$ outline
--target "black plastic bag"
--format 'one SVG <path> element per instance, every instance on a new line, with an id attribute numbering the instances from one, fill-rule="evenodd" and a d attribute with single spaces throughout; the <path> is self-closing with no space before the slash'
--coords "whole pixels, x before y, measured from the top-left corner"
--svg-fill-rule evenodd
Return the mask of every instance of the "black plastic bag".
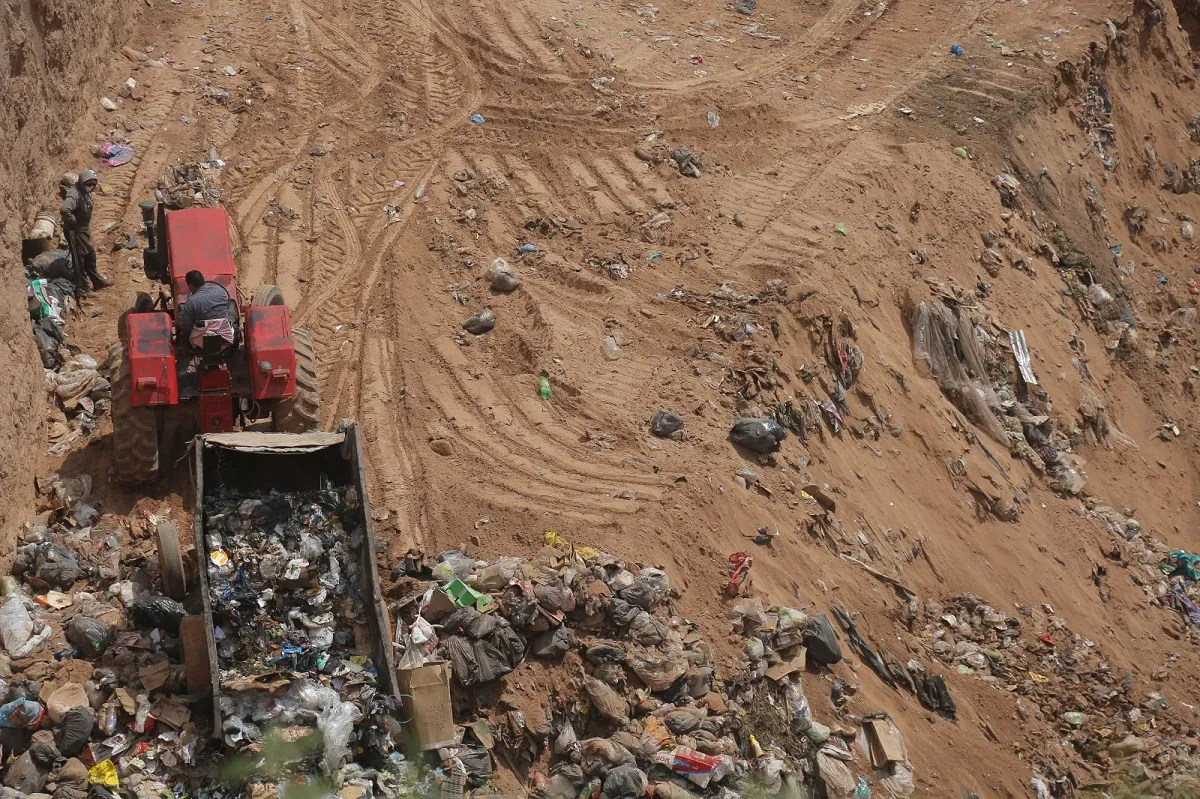
<path id="1" fill-rule="evenodd" d="M 809 620 L 804 629 L 803 642 L 807 650 L 807 657 L 818 663 L 830 665 L 840 662 L 842 654 L 837 636 L 826 614 L 821 614 Z"/>
<path id="2" fill-rule="evenodd" d="M 651 421 L 651 431 L 654 436 L 661 438 L 671 438 L 677 440 L 683 439 L 685 421 L 678 415 L 666 410 L 659 410 L 653 417 Z"/>
<path id="3" fill-rule="evenodd" d="M 131 617 L 135 624 L 144 628 L 158 628 L 174 634 L 178 634 L 180 622 L 187 612 L 181 603 L 171 598 L 147 593 L 142 593 L 134 602 L 130 609 Z"/>
<path id="4" fill-rule="evenodd" d="M 487 749 L 481 746 L 463 744 L 458 747 L 456 753 L 457 758 L 462 762 L 466 770 L 468 788 L 476 788 L 483 786 L 492 778 L 493 770 L 492 759 Z"/>
<path id="5" fill-rule="evenodd" d="M 647 775 L 635 766 L 623 765 L 615 768 L 608 772 L 604 779 L 603 786 L 603 795 L 609 799 L 636 799 L 644 793 L 647 786 Z"/>
<path id="6" fill-rule="evenodd" d="M 524 640 L 510 627 L 506 625 L 500 627 L 488 638 L 476 641 L 473 648 L 478 668 L 479 682 L 488 682 L 504 676 L 513 671 L 524 657 L 525 649 Z"/>
<path id="7" fill-rule="evenodd" d="M 95 712 L 89 707 L 74 707 L 65 713 L 61 723 L 55 732 L 55 742 L 64 757 L 75 757 L 87 746 L 95 719 Z"/>
<path id="8" fill-rule="evenodd" d="M 37 254 L 32 260 L 29 266 L 31 275 L 35 278 L 43 278 L 49 281 L 58 278 L 70 279 L 74 277 L 74 271 L 71 264 L 69 250 L 51 250 Z"/>
<path id="9" fill-rule="evenodd" d="M 442 639 L 439 649 L 443 657 L 451 663 L 453 676 L 463 685 L 468 687 L 480 683 L 479 668 L 473 647 L 469 639 L 464 636 L 451 635 Z"/>
<path id="10" fill-rule="evenodd" d="M 561 660 L 570 649 L 576 645 L 575 637 L 569 629 L 560 627 L 553 630 L 545 632 L 531 642 L 529 652 L 533 657 L 551 660 Z"/>
<path id="11" fill-rule="evenodd" d="M 641 609 L 620 598 L 613 598 L 609 609 L 610 617 L 615 625 L 619 627 L 624 627 L 629 625 L 637 616 Z"/>
<path id="12" fill-rule="evenodd" d="M 65 635 L 68 641 L 80 651 L 82 657 L 97 657 L 102 654 L 110 643 L 111 631 L 105 624 L 93 618 L 82 616 L 77 616 L 68 623 Z"/>
<path id="13" fill-rule="evenodd" d="M 751 418 L 737 421 L 732 427 L 729 437 L 732 443 L 758 453 L 768 453 L 778 451 L 780 447 L 780 442 L 786 438 L 786 431 L 775 419 L 759 418 Z"/>
<path id="14" fill-rule="evenodd" d="M 662 593 L 658 586 L 652 581 L 639 577 L 629 586 L 619 592 L 620 598 L 637 607 L 646 610 L 652 610 L 661 598 Z"/>
<path id="15" fill-rule="evenodd" d="M 956 716 L 956 706 L 949 694 L 944 680 L 941 676 L 925 676 L 921 683 L 919 691 L 919 699 L 922 705 L 929 709 L 939 713 L 948 719 L 955 720 Z"/>

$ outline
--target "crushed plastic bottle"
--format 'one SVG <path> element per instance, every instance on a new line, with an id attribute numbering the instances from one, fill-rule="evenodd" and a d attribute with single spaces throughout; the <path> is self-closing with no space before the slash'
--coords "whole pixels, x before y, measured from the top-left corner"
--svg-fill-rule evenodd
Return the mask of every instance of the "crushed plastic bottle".
<path id="1" fill-rule="evenodd" d="M 546 400 L 550 399 L 552 394 L 551 384 L 546 376 L 539 377 L 538 386 L 538 394 L 541 399 Z"/>
<path id="2" fill-rule="evenodd" d="M 621 348 L 613 336 L 606 336 L 603 342 L 603 350 L 605 358 L 610 361 L 617 361 L 621 356 Z"/>

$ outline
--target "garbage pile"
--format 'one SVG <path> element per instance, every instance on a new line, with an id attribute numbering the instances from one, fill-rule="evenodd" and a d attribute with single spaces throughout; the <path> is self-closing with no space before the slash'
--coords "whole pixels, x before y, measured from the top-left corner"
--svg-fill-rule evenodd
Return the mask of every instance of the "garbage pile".
<path id="1" fill-rule="evenodd" d="M 283 730 L 286 738 L 298 737 L 315 724 L 322 734 L 322 752 L 301 754 L 300 759 L 311 757 L 325 775 L 337 775 L 352 752 L 369 748 L 385 759 L 392 754 L 397 706 L 378 686 L 379 676 L 369 650 L 360 649 L 355 627 L 366 624 L 364 584 L 360 569 L 364 530 L 360 500 L 354 487 L 336 487 L 297 493 L 271 493 L 253 498 L 220 489 L 204 498 L 205 549 L 221 688 L 220 709 L 224 742 L 236 751 L 258 746 L 272 727 Z"/>
<path id="2" fill-rule="evenodd" d="M 21 532 L 13 557 L 12 574 L 0 579 L 0 648 L 0 738 L 6 759 L 3 786 L 26 795 L 50 793 L 57 799 L 82 799 L 91 789 L 99 799 L 109 799 L 119 791 L 127 796 L 148 799 L 182 791 L 182 774 L 197 764 L 202 742 L 192 718 L 192 698 L 186 688 L 178 631 L 183 605 L 155 593 L 157 561 L 151 554 L 127 543 L 122 531 L 102 523 L 98 509 L 90 501 L 91 479 L 53 476 L 37 479 L 41 514 Z"/>
<path id="3" fill-rule="evenodd" d="M 1142 689 L 1136 674 L 1114 670 L 1097 643 L 1071 632 L 1067 623 L 1047 604 L 1039 612 L 1018 606 L 1021 618 L 1000 612 L 974 595 L 963 595 L 925 604 L 924 638 L 931 654 L 964 675 L 974 675 L 998 689 L 1015 694 L 1019 717 L 1056 724 L 1061 736 L 1061 746 L 1030 753 L 1030 759 L 1054 796 L 1073 795 L 1067 790 L 1090 766 L 1109 774 L 1117 765 L 1130 772 L 1130 758 L 1140 765 L 1141 778 L 1193 773 L 1200 765 L 1199 729 L 1158 691 Z M 1159 682 L 1168 676 L 1164 669 L 1151 676 Z"/>
<path id="4" fill-rule="evenodd" d="M 497 761 L 529 774 L 542 797 L 606 796 L 610 799 L 634 799 L 647 792 L 672 798 L 743 795 L 747 789 L 774 795 L 823 782 L 828 797 L 867 796 L 872 784 L 885 788 L 884 795 L 907 797 L 913 792 L 911 767 L 899 732 L 885 714 L 844 715 L 845 727 L 817 723 L 804 693 L 800 672 L 820 670 L 841 659 L 837 636 L 824 616 L 809 620 L 805 612 L 784 607 L 766 612 L 758 599 L 739 598 L 730 605 L 733 630 L 746 638 L 745 671 L 722 680 L 710 648 L 694 624 L 676 615 L 668 576 L 657 568 L 635 565 L 593 548 L 575 546 L 548 532 L 545 547 L 534 560 L 505 556 L 493 562 L 476 561 L 460 550 L 445 551 L 429 562 L 413 552 L 397 570 L 396 633 L 401 683 L 434 685 L 440 672 L 446 673 L 440 708 L 430 713 L 437 690 L 413 707 L 421 748 L 438 752 L 444 780 L 474 789 L 491 781 Z M 554 675 L 546 693 L 538 692 L 536 711 L 510 691 L 525 676 L 494 682 L 522 668 L 525 660 L 539 661 Z"/>
<path id="5" fill-rule="evenodd" d="M 49 250 L 35 255 L 26 266 L 27 288 L 27 304 L 33 332 L 44 370 L 45 386 L 50 402 L 49 455 L 64 455 L 90 434 L 98 419 L 106 411 L 111 395 L 111 385 L 101 374 L 97 361 L 70 343 L 66 330 L 70 310 L 75 307 L 75 289 L 69 253 L 63 250 Z"/>

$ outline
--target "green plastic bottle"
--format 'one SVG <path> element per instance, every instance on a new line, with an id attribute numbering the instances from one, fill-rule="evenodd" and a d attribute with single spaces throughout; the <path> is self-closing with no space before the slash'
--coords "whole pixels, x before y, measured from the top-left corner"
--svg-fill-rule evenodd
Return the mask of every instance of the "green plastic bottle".
<path id="1" fill-rule="evenodd" d="M 546 400 L 551 398 L 552 391 L 550 382 L 546 376 L 539 377 L 538 386 L 538 394 L 542 399 Z"/>

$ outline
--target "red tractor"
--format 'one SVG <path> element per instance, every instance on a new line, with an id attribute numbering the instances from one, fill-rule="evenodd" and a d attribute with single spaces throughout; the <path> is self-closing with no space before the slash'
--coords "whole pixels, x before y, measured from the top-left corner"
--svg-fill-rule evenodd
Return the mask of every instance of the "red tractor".
<path id="1" fill-rule="evenodd" d="M 321 428 L 316 353 L 307 330 L 291 328 L 289 310 L 278 286 L 263 286 L 246 302 L 238 287 L 227 213 L 221 208 L 191 208 L 172 210 L 149 201 L 140 205 L 148 244 L 143 253 L 143 267 L 148 279 L 159 284 L 157 298 L 141 292 L 119 321 L 119 339 L 113 350 L 112 406 L 116 477 L 124 484 L 152 483 L 159 476 L 161 451 L 198 433 L 226 432 L 268 417 L 276 432 L 305 432 Z M 209 281 L 219 283 L 229 292 L 229 317 L 235 332 L 232 344 L 217 336 L 204 336 L 202 348 L 196 349 L 175 328 L 175 312 L 189 299 L 185 275 L 196 269 Z"/>

